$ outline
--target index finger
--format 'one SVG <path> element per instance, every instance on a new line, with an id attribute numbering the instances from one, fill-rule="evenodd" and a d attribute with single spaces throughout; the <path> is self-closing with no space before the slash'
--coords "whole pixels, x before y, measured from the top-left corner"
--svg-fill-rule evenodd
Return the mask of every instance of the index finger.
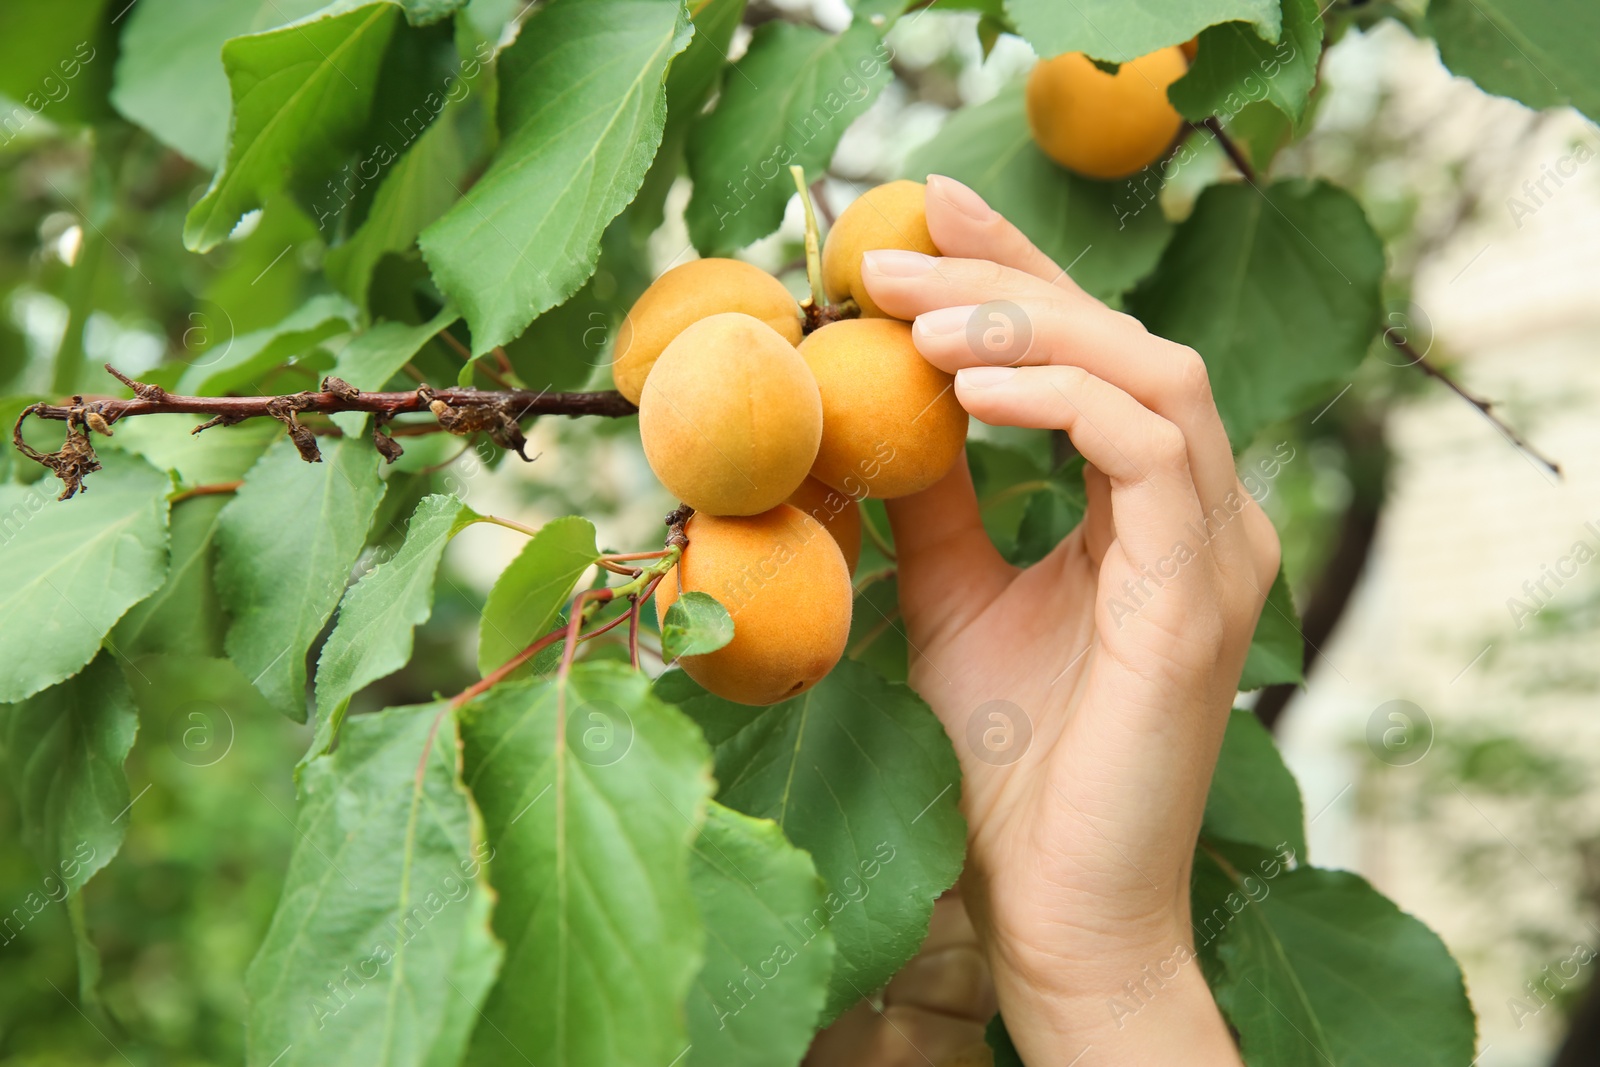
<path id="1" fill-rule="evenodd" d="M 1098 304 L 1098 300 L 1085 292 L 1071 278 L 1068 272 L 1041 250 L 1011 222 L 988 205 L 979 194 L 957 180 L 941 175 L 929 175 L 926 183 L 925 208 L 930 235 L 944 256 L 965 259 L 985 259 L 1018 270 L 1050 284 L 1056 290 Z"/>

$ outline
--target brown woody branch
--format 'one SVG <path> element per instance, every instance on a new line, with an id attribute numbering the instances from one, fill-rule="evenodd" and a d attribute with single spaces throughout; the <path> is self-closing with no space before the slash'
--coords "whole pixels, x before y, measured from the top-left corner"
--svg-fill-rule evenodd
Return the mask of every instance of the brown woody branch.
<path id="1" fill-rule="evenodd" d="M 1480 412 L 1509 442 L 1542 465 L 1558 478 L 1564 477 L 1558 462 L 1548 457 L 1537 449 L 1495 412 L 1494 403 L 1470 392 L 1442 370 L 1428 361 L 1426 357 L 1407 341 L 1396 336 L 1396 331 L 1385 331 L 1385 339 L 1425 374 L 1440 382 Z"/>
<path id="2" fill-rule="evenodd" d="M 386 427 L 398 414 L 429 413 L 442 431 L 464 436 L 482 432 L 497 444 L 527 459 L 521 420 L 542 415 L 622 417 L 637 412 L 637 408 L 615 391 L 574 393 L 520 390 L 486 391 L 468 388 L 434 389 L 425 385 L 408 392 L 362 392 L 336 377 L 324 378 L 321 391 L 276 396 L 202 397 L 173 394 L 159 386 L 136 382 L 107 365 L 106 370 L 134 392 L 133 398 L 87 398 L 75 395 L 68 404 L 34 404 L 22 410 L 13 428 L 13 443 L 23 454 L 54 471 L 64 484 L 63 500 L 81 490 L 85 476 L 101 468 L 90 440 L 91 431 L 111 437 L 114 425 L 124 418 L 158 414 L 196 414 L 212 416 L 192 432 L 262 416 L 282 421 L 306 462 L 319 462 L 321 457 L 313 431 L 299 422 L 300 415 L 360 412 L 374 414 L 373 440 L 381 453 L 392 463 L 403 451 Z M 69 430 L 61 451 L 42 453 L 25 442 L 22 425 L 29 417 L 66 422 Z"/>

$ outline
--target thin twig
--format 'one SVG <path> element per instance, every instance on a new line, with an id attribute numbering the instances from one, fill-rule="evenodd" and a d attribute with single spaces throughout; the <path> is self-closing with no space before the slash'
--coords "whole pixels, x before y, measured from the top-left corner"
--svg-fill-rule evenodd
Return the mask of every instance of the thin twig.
<path id="1" fill-rule="evenodd" d="M 856 595 L 860 595 L 863 591 L 875 583 L 895 577 L 897 573 L 897 566 L 892 563 L 861 575 L 856 578 L 853 585 L 853 590 Z"/>
<path id="2" fill-rule="evenodd" d="M 191 498 L 212 495 L 222 495 L 232 493 L 238 490 L 243 484 L 242 479 L 228 482 L 201 484 L 180 491 L 169 498 L 171 503 L 177 503 Z"/>
<path id="3" fill-rule="evenodd" d="M 1408 342 L 1391 330 L 1385 330 L 1384 339 L 1411 360 L 1412 364 L 1425 374 L 1442 383 L 1475 408 L 1515 446 L 1559 478 L 1564 477 L 1559 463 L 1540 452 L 1493 410 L 1493 403 L 1470 392 L 1431 362 Z M 1210 132 L 1246 181 L 1253 185 L 1257 185 L 1257 176 L 1244 153 L 1226 133 L 1218 120 L 1213 115 L 1201 124 Z"/>
<path id="4" fill-rule="evenodd" d="M 855 646 L 848 651 L 847 656 L 853 660 L 857 659 L 880 637 L 892 627 L 894 623 L 899 617 L 899 607 L 894 607 L 869 631 L 861 638 Z"/>
<path id="5" fill-rule="evenodd" d="M 446 328 L 435 335 L 441 338 L 470 365 L 474 363 L 474 358 L 470 350 Z M 506 389 L 513 389 L 512 383 L 478 360 L 474 368 Z M 510 374 L 510 366 L 503 349 L 498 347 L 494 351 L 505 372 Z"/>
<path id="6" fill-rule="evenodd" d="M 1563 478 L 1563 472 L 1558 462 L 1548 457 L 1537 449 L 1495 412 L 1493 402 L 1482 398 L 1468 391 L 1451 377 L 1429 361 L 1406 340 L 1397 338 L 1394 331 L 1385 331 L 1385 339 L 1399 351 L 1408 357 L 1419 370 L 1445 385 L 1457 395 L 1475 408 L 1516 447 L 1545 467 L 1558 478 Z"/>
<path id="7" fill-rule="evenodd" d="M 1258 177 L 1247 156 L 1225 131 L 1220 122 L 1214 115 L 1199 124 L 1211 134 L 1244 179 L 1253 186 L 1258 184 Z"/>
<path id="8" fill-rule="evenodd" d="M 830 230 L 834 225 L 837 217 L 826 194 L 825 177 L 819 177 L 811 183 L 810 188 L 811 194 L 817 210 L 822 216 Z"/>
<path id="9" fill-rule="evenodd" d="M 636 597 L 630 597 L 628 645 L 631 669 L 638 670 L 640 665 L 639 660 L 639 622 L 640 600 Z"/>
<path id="10" fill-rule="evenodd" d="M 668 572 L 677 564 L 688 542 L 684 527 L 692 513 L 692 508 L 682 505 L 666 517 L 668 548 L 659 552 L 628 555 L 652 560 L 649 566 L 633 572 L 632 580 L 619 586 L 585 590 L 576 594 L 572 601 L 568 621 L 538 639 L 506 663 L 452 699 L 451 706 L 460 707 L 505 679 L 508 675 L 559 640 L 566 641 L 558 674 L 558 721 L 565 722 L 565 687 L 577 644 L 604 633 L 629 620 L 630 626 L 629 644 L 631 660 L 637 668 L 638 650 L 638 632 L 637 613 L 640 605 L 647 601 Z M 630 610 L 585 635 L 580 630 L 602 606 L 621 598 L 629 599 Z"/>
<path id="11" fill-rule="evenodd" d="M 536 640 L 510 660 L 453 698 L 451 702 L 453 707 L 460 707 L 505 679 L 511 673 L 524 664 L 564 635 L 567 626 L 563 625 Z"/>

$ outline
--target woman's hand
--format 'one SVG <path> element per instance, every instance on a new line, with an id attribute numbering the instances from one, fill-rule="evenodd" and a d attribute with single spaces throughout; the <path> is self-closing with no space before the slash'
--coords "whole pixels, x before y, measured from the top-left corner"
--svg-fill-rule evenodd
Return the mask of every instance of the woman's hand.
<path id="1" fill-rule="evenodd" d="M 911 682 L 944 722 L 961 758 L 970 849 L 962 890 L 992 969 L 998 1000 L 1019 1051 L 1030 1064 L 1068 1064 L 1089 1046 L 1094 1064 L 1238 1064 L 1237 1053 L 1192 956 L 1188 877 L 1209 783 L 1254 626 L 1280 561 L 1275 529 L 1240 483 L 1200 357 L 1088 296 L 1016 229 L 959 182 L 934 176 L 927 185 L 927 218 L 942 259 L 901 251 L 867 252 L 862 276 L 874 299 L 891 315 L 914 322 L 914 341 L 927 360 L 956 375 L 956 395 L 972 416 L 992 425 L 1064 429 L 1085 459 L 1088 512 L 1083 523 L 1045 558 L 1025 571 L 1006 564 L 986 536 L 965 464 L 924 493 L 888 502 L 898 558 L 901 605 L 911 646 Z M 997 752 L 981 742 L 995 726 L 1032 741 Z M 1180 964 L 1178 977 L 1154 984 L 1147 975 Z"/>

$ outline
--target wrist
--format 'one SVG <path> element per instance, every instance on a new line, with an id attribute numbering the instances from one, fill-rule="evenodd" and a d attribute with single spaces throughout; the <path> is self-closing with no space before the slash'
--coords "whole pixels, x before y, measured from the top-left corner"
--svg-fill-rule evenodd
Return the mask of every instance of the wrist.
<path id="1" fill-rule="evenodd" d="M 1207 985 L 1194 950 L 1184 941 L 1175 941 L 1143 960 L 1128 959 L 1096 967 L 1092 975 L 1080 975 L 1069 992 L 1022 979 L 1021 975 L 998 968 L 994 976 L 1000 1007 L 1014 1044 L 1026 1065 L 1067 1065 L 1091 1049 L 1096 1067 L 1180 1062 L 1195 1067 L 1239 1067 L 1241 1061 L 1236 1046 Z"/>

